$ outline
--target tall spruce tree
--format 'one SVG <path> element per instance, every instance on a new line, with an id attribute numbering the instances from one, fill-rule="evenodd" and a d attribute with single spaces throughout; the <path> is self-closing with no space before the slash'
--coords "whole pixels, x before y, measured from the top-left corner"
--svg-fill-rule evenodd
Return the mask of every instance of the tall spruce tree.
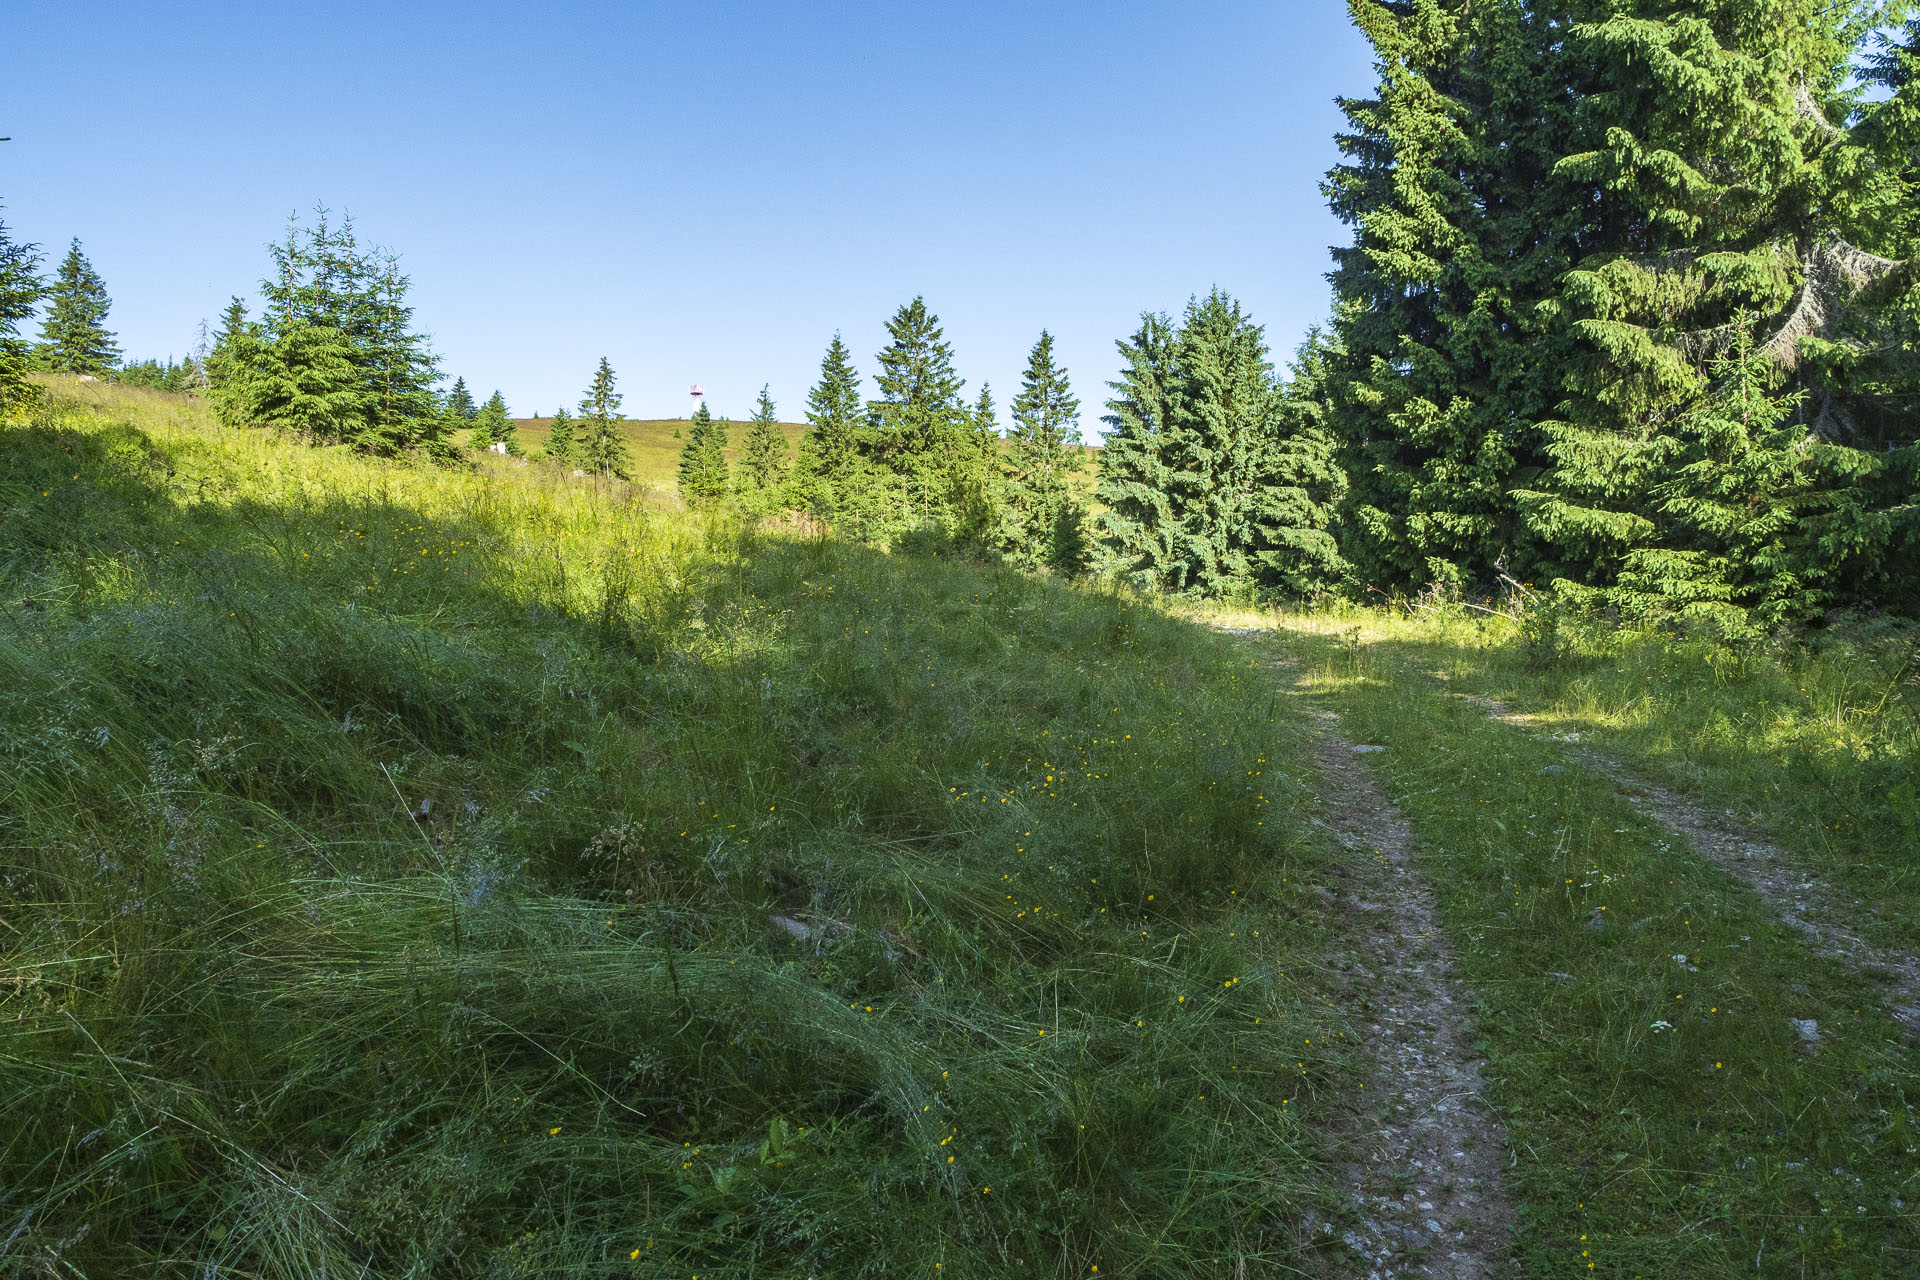
<path id="1" fill-rule="evenodd" d="M 714 419 L 703 399 L 691 420 L 678 464 L 678 484 L 680 495 L 689 508 L 700 509 L 714 506 L 724 499 L 730 486 L 726 455 L 727 433 L 725 421 Z"/>
<path id="2" fill-rule="evenodd" d="M 1010 559 L 1029 569 L 1048 561 L 1062 502 L 1068 500 L 1068 479 L 1082 464 L 1078 398 L 1073 395 L 1067 373 L 1055 363 L 1052 335 L 1044 329 L 1031 351 L 1021 389 L 1010 404 L 1014 424 L 1005 458 L 1006 488 L 1002 541 Z"/>
<path id="3" fill-rule="evenodd" d="M 510 456 L 520 457 L 522 452 L 518 439 L 517 425 L 511 417 L 501 392 L 496 389 L 480 409 L 474 423 L 472 441 L 476 448 L 489 449 L 496 444 L 502 445 Z"/>
<path id="4" fill-rule="evenodd" d="M 416 448 L 431 457 L 444 458 L 451 454 L 451 444 L 433 388 L 440 376 L 438 362 L 425 335 L 413 329 L 414 310 L 408 300 L 412 280 L 400 271 L 396 256 L 382 253 L 374 264 L 370 306 L 362 339 L 364 355 L 362 366 L 373 396 L 373 414 L 352 443 L 369 452 L 388 454 Z"/>
<path id="5" fill-rule="evenodd" d="M 602 356 L 588 390 L 579 407 L 581 418 L 574 454 L 576 466 L 591 475 L 608 479 L 629 479 L 629 452 L 622 426 L 623 416 L 619 411 L 623 397 L 615 391 L 616 378 L 607 358 Z"/>
<path id="6" fill-rule="evenodd" d="M 744 439 L 741 459 L 735 473 L 735 482 L 743 502 L 753 510 L 768 511 L 780 504 L 790 464 L 789 447 L 767 387 L 763 386 Z"/>
<path id="7" fill-rule="evenodd" d="M 1351 488 L 1341 506 L 1340 541 L 1361 582 L 1388 586 L 1486 577 L 1496 562 L 1526 558 L 1532 536 L 1514 513 L 1508 490 L 1537 466 L 1534 425 L 1558 397 L 1550 376 L 1558 358 L 1540 304 L 1564 268 L 1569 213 L 1550 177 L 1552 141 L 1565 122 L 1564 89 L 1552 80 L 1566 15 L 1508 0 L 1472 5 L 1455 0 L 1350 1 L 1354 21 L 1374 48 L 1379 84 L 1372 98 L 1339 100 L 1350 127 L 1336 139 L 1344 158 L 1324 186 L 1334 212 L 1356 231 L 1352 245 L 1336 250 L 1334 331 L 1325 392 Z"/>
<path id="8" fill-rule="evenodd" d="M 865 481 L 863 439 L 866 428 L 859 376 L 841 336 L 836 332 L 822 360 L 820 379 L 810 391 L 807 400 L 808 431 L 801 438 L 790 486 L 794 504 L 831 523 L 840 518 Z"/>
<path id="9" fill-rule="evenodd" d="M 118 363 L 121 353 L 114 336 L 104 325 L 111 303 L 103 282 L 82 251 L 79 239 L 75 238 L 47 290 L 48 311 L 44 321 L 37 361 L 48 370 L 103 378 Z"/>
<path id="10" fill-rule="evenodd" d="M 1107 420 L 1112 429 L 1102 455 L 1097 495 L 1110 509 L 1102 515 L 1106 562 L 1113 572 L 1139 586 L 1207 596 L 1255 593 L 1260 588 L 1263 496 L 1271 487 L 1280 400 L 1262 331 L 1234 299 L 1217 289 L 1189 302 L 1177 330 L 1163 317 L 1146 315 L 1140 332 L 1120 346 L 1126 363 Z"/>
<path id="11" fill-rule="evenodd" d="M 1168 315 L 1146 313 L 1137 332 L 1116 344 L 1124 364 L 1118 380 L 1108 384 L 1114 393 L 1103 420 L 1109 429 L 1098 462 L 1096 497 L 1105 508 L 1097 518 L 1096 566 L 1137 588 L 1147 590 L 1169 589 L 1179 581 L 1181 525 L 1174 509 L 1172 462 L 1168 456 L 1173 435 L 1178 378 L 1178 333 Z"/>
<path id="12" fill-rule="evenodd" d="M 1338 461 L 1337 439 L 1327 421 L 1326 384 L 1328 370 L 1337 355 L 1326 336 L 1316 328 L 1298 349 L 1289 379 L 1280 392 L 1274 423 L 1276 433 L 1263 463 L 1254 499 L 1256 577 L 1266 594 L 1297 598 L 1338 590 L 1351 574 L 1335 534 L 1336 514 L 1349 486 Z"/>
<path id="13" fill-rule="evenodd" d="M 1851 373 L 1862 325 L 1874 322 L 1861 297 L 1899 264 L 1853 242 L 1883 233 L 1884 176 L 1846 128 L 1846 82 L 1853 43 L 1847 9 L 1800 2 L 1679 4 L 1676 0 L 1570 27 L 1564 65 L 1577 104 L 1555 176 L 1572 206 L 1584 210 L 1575 259 L 1553 306 L 1571 339 L 1559 410 L 1542 424 L 1551 469 L 1515 495 L 1533 531 L 1553 547 L 1548 568 L 1562 579 L 1604 588 L 1629 571 L 1614 599 L 1628 601 L 1663 593 L 1647 576 L 1665 565 L 1680 575 L 1665 590 L 1677 596 L 1689 590 L 1691 557 L 1671 507 L 1688 499 L 1672 487 L 1671 466 L 1691 449 L 1686 425 L 1717 421 L 1711 370 L 1743 343 L 1766 368 L 1774 387 L 1786 387 L 1802 430 L 1796 440 L 1771 432 L 1750 436 L 1739 462 L 1712 453 L 1688 463 L 1696 495 L 1714 491 L 1699 468 L 1760 469 L 1752 449 L 1780 449 L 1782 475 L 1801 474 L 1790 454 L 1858 432 L 1863 406 Z"/>
<path id="14" fill-rule="evenodd" d="M 879 397 L 868 405 L 873 430 L 872 443 L 875 459 L 897 479 L 898 508 L 893 515 L 899 529 L 948 523 L 965 494 L 969 416 L 958 395 L 965 383 L 954 373 L 951 348 L 937 318 L 917 296 L 885 323 L 890 341 L 877 356 Z"/>
<path id="15" fill-rule="evenodd" d="M 550 422 L 548 435 L 545 442 L 543 456 L 562 465 L 571 465 L 575 448 L 575 423 L 565 406 L 560 406 L 555 412 Z"/>
<path id="16" fill-rule="evenodd" d="M 40 258 L 37 245 L 14 240 L 4 222 L 0 220 L 0 419 L 14 412 L 33 400 L 34 389 L 26 376 L 32 362 L 32 346 L 18 334 L 18 325 L 34 313 L 43 291 L 38 272 Z"/>
<path id="17" fill-rule="evenodd" d="M 449 417 L 470 425 L 478 418 L 479 408 L 467 386 L 463 376 L 457 378 L 445 397 L 445 411 Z"/>

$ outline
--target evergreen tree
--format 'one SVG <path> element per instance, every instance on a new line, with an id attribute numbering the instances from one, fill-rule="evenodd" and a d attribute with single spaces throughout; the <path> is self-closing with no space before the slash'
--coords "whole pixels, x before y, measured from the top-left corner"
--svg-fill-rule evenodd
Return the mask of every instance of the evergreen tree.
<path id="1" fill-rule="evenodd" d="M 1570 54 L 1578 91 L 1568 150 L 1555 167 L 1571 201 L 1590 211 L 1556 306 L 1573 341 L 1560 378 L 1565 400 L 1543 427 L 1550 468 L 1515 495 L 1532 528 L 1555 548 L 1548 569 L 1563 579 L 1604 587 L 1618 577 L 1637 599 L 1656 591 L 1648 576 L 1663 565 L 1692 579 L 1685 527 L 1673 521 L 1672 466 L 1714 433 L 1698 425 L 1718 420 L 1709 372 L 1744 342 L 1776 386 L 1787 386 L 1796 417 L 1824 440 L 1878 431 L 1874 389 L 1860 385 L 1861 352 L 1884 343 L 1861 340 L 1883 321 L 1862 298 L 1898 264 L 1855 245 L 1848 237 L 1884 237 L 1887 175 L 1834 119 L 1847 119 L 1851 16 L 1837 5 L 1816 11 L 1780 0 L 1767 4 L 1660 5 L 1636 18 L 1573 27 Z M 1700 467 L 1737 469 L 1733 458 L 1709 450 Z"/>
<path id="2" fill-rule="evenodd" d="M 1056 502 L 1048 542 L 1045 563 L 1052 572 L 1068 581 L 1076 580 L 1087 574 L 1089 555 L 1085 531 L 1085 508 L 1069 498 Z"/>
<path id="3" fill-rule="evenodd" d="M 249 425 L 253 422 L 252 383 L 263 355 L 264 343 L 257 327 L 249 320 L 244 301 L 234 296 L 222 315 L 221 326 L 208 359 L 209 400 L 216 419 L 230 428 Z"/>
<path id="4" fill-rule="evenodd" d="M 1015 563 L 1031 568 L 1048 561 L 1059 509 L 1068 496 L 1067 478 L 1081 466 L 1079 402 L 1073 395 L 1066 372 L 1055 364 L 1051 333 L 1043 330 L 1030 355 L 1021 390 L 1011 403 L 1014 425 L 1006 458 L 1007 489 L 1003 544 Z"/>
<path id="5" fill-rule="evenodd" d="M 229 425 L 249 425 L 290 430 L 320 443 L 345 440 L 368 413 L 368 397 L 343 336 L 336 330 L 296 322 L 267 344 L 252 338 L 241 350 L 250 357 L 248 372 L 231 386 L 235 393 L 228 403 L 242 415 L 240 421 Z"/>
<path id="6" fill-rule="evenodd" d="M 1136 337 L 1120 346 L 1127 363 L 1107 420 L 1113 428 L 1102 456 L 1098 497 L 1110 507 L 1102 519 L 1110 568 L 1135 585 L 1212 596 L 1250 592 L 1260 585 L 1255 569 L 1262 544 L 1263 496 L 1271 486 L 1279 429 L 1279 400 L 1262 332 L 1232 298 L 1217 290 L 1190 302 L 1177 331 L 1162 317 L 1146 316 Z"/>
<path id="7" fill-rule="evenodd" d="M 574 422 L 565 406 L 557 408 L 552 418 L 544 448 L 544 457 L 567 467 L 572 464 L 575 447 Z"/>
<path id="8" fill-rule="evenodd" d="M 471 424 L 479 417 L 479 409 L 464 381 L 464 377 L 456 377 L 454 384 L 447 394 L 445 402 L 445 409 L 449 417 L 466 424 Z"/>
<path id="9" fill-rule="evenodd" d="M 969 417 L 958 396 L 965 383 L 953 371 L 952 352 L 936 317 L 917 296 L 886 323 L 890 341 L 876 357 L 881 370 L 875 377 L 881 397 L 868 404 L 874 434 L 872 441 L 875 459 L 898 479 L 900 506 L 893 516 L 899 528 L 942 523 L 951 515 L 965 483 L 964 451 Z"/>
<path id="10" fill-rule="evenodd" d="M 1350 573 L 1334 532 L 1337 511 L 1347 489 L 1346 476 L 1338 464 L 1336 439 L 1327 422 L 1326 383 L 1328 371 L 1338 354 L 1317 328 L 1299 348 L 1290 378 L 1280 393 L 1275 420 L 1276 435 L 1266 456 L 1254 497 L 1256 578 L 1267 594 L 1298 598 L 1338 589 Z"/>
<path id="11" fill-rule="evenodd" d="M 1604 593 L 1631 620 L 1702 622 L 1720 637 L 1744 638 L 1816 615 L 1827 597 L 1821 580 L 1827 568 L 1812 536 L 1822 510 L 1847 502 L 1847 488 L 1874 465 L 1870 457 L 1823 439 L 1792 419 L 1805 391 L 1783 396 L 1768 391 L 1773 370 L 1749 337 L 1740 339 L 1733 354 L 1719 363 L 1720 385 L 1680 418 L 1671 433 L 1657 437 L 1659 479 L 1652 486 L 1654 535 L 1626 556 L 1617 584 Z"/>
<path id="12" fill-rule="evenodd" d="M 18 324 L 32 315 L 43 292 L 38 273 L 39 258 L 38 246 L 13 240 L 4 222 L 0 220 L 0 419 L 25 406 L 33 397 L 34 387 L 25 379 L 33 357 L 29 343 L 18 335 Z"/>
<path id="13" fill-rule="evenodd" d="M 49 303 L 38 354 L 40 365 L 50 370 L 103 378 L 117 363 L 121 354 L 114 337 L 104 325 L 111 303 L 102 280 L 81 251 L 80 242 L 74 238 L 47 292 Z"/>
<path id="14" fill-rule="evenodd" d="M 779 504 L 790 462 L 789 448 L 767 387 L 763 386 L 744 439 L 742 456 L 734 478 L 742 498 L 755 510 L 770 510 Z"/>
<path id="15" fill-rule="evenodd" d="M 598 477 L 629 479 L 629 453 L 626 440 L 620 425 L 624 419 L 619 410 L 623 397 L 615 391 L 615 376 L 607 359 L 603 355 L 588 390 L 579 407 L 581 418 L 579 433 L 574 449 L 574 460 L 578 468 Z"/>
<path id="16" fill-rule="evenodd" d="M 691 421 L 684 443 L 678 466 L 678 483 L 680 495 L 689 508 L 699 509 L 712 506 L 725 498 L 729 486 L 728 465 L 725 455 L 727 436 L 725 421 L 714 419 L 703 399 Z"/>
<path id="17" fill-rule="evenodd" d="M 1336 250 L 1334 335 L 1325 391 L 1351 487 L 1341 510 L 1340 542 L 1363 582 L 1394 585 L 1484 577 L 1501 558 L 1524 563 L 1532 543 L 1507 494 L 1538 463 L 1534 425 L 1555 401 L 1556 335 L 1540 305 L 1564 270 L 1571 209 L 1551 177 L 1554 141 L 1565 128 L 1564 87 L 1553 82 L 1568 15 L 1551 5 L 1526 7 L 1512 0 L 1470 5 L 1453 0 L 1410 0 L 1406 3 L 1352 3 L 1353 18 L 1375 50 L 1379 85 L 1373 98 L 1340 100 L 1350 128 L 1336 139 L 1344 158 L 1324 186 L 1335 214 L 1356 229 L 1353 245 Z M 1612 1 L 1583 2 L 1583 14 Z"/>
<path id="18" fill-rule="evenodd" d="M 501 392 L 496 389 L 480 409 L 474 422 L 472 441 L 473 447 L 490 450 L 494 444 L 502 444 L 509 455 L 517 457 L 522 453 L 517 434 L 517 425 L 511 417 Z"/>
<path id="19" fill-rule="evenodd" d="M 810 390 L 807 402 L 809 429 L 801 439 L 790 485 L 792 503 L 827 522 L 840 522 L 853 510 L 865 510 L 870 504 L 865 501 L 872 487 L 862 442 L 866 432 L 859 376 L 841 336 L 836 332 L 822 360 L 820 381 Z M 843 531 L 856 538 L 865 536 L 864 531 L 850 528 Z"/>
<path id="20" fill-rule="evenodd" d="M 1116 343 L 1124 363 L 1119 379 L 1109 385 L 1115 394 L 1102 418 L 1109 429 L 1099 458 L 1096 497 L 1106 508 L 1095 520 L 1100 537 L 1097 553 L 1100 568 L 1143 590 L 1166 589 L 1176 584 L 1181 533 L 1173 505 L 1173 470 L 1169 458 L 1179 374 L 1177 331 L 1168 316 L 1148 313 L 1133 336 Z"/>
<path id="21" fill-rule="evenodd" d="M 364 358 L 361 363 L 374 398 L 374 415 L 352 443 L 366 451 L 389 454 L 415 448 L 442 459 L 452 454 L 452 446 L 433 388 L 440 376 L 437 362 L 424 335 L 413 330 L 413 309 L 407 300 L 412 281 L 399 271 L 397 258 L 385 253 L 376 264 L 367 329 L 362 336 Z"/>

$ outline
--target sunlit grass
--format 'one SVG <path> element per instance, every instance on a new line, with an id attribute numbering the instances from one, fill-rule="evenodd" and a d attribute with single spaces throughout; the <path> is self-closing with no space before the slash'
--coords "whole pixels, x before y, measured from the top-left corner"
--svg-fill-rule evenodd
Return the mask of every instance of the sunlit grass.
<path id="1" fill-rule="evenodd" d="M 1133 599 L 687 519 L 636 488 L 580 484 L 535 468 L 472 472 L 408 468 L 212 426 L 189 400 L 84 386 L 45 415 L 0 430 L 0 1115 L 0 1260 L 35 1273 L 105 1275 L 1091 1275 L 1273 1274 L 1300 1261 L 1302 1216 L 1330 1196 L 1308 1119 L 1341 1085 L 1341 1028 L 1309 985 L 1326 923 L 1310 890 L 1321 855 L 1302 840 L 1296 731 L 1261 672 L 1228 646 Z"/>

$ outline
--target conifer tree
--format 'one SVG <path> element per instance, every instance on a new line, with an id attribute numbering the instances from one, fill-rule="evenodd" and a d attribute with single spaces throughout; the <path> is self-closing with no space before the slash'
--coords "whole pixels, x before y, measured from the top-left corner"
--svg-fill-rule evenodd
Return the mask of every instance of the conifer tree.
<path id="1" fill-rule="evenodd" d="M 1169 457 L 1179 373 L 1177 331 L 1166 314 L 1144 314 L 1139 330 L 1117 344 L 1124 365 L 1118 380 L 1109 384 L 1114 393 L 1103 420 L 1109 429 L 1099 458 L 1096 496 L 1106 509 L 1095 519 L 1101 541 L 1097 553 L 1101 569 L 1142 590 L 1166 589 L 1176 585 L 1181 532 L 1173 504 L 1173 471 Z"/>
<path id="2" fill-rule="evenodd" d="M 859 376 L 841 336 L 836 333 L 822 359 L 820 379 L 808 394 L 807 415 L 811 427 L 802 437 L 790 486 L 793 504 L 840 528 L 840 532 L 853 539 L 869 538 L 877 520 L 880 487 L 869 454 L 871 433 L 866 424 Z"/>
<path id="3" fill-rule="evenodd" d="M 576 425 L 565 406 L 560 406 L 555 412 L 551 420 L 543 456 L 564 466 L 571 465 L 575 446 L 574 431 Z"/>
<path id="4" fill-rule="evenodd" d="M 1326 378 L 1336 354 L 1327 337 L 1315 328 L 1299 348 L 1288 383 L 1282 388 L 1276 408 L 1275 435 L 1262 467 L 1254 499 L 1256 577 L 1266 594 L 1297 598 L 1335 590 L 1347 579 L 1350 569 L 1341 553 L 1334 529 L 1338 509 L 1347 489 L 1346 477 L 1338 462 L 1336 438 L 1327 422 Z"/>
<path id="5" fill-rule="evenodd" d="M 623 397 L 615 391 L 615 376 L 607 359 L 603 355 L 588 390 L 579 407 L 581 418 L 574 453 L 575 465 L 589 474 L 603 478 L 629 479 L 629 453 L 626 440 L 620 425 L 624 417 L 619 411 Z"/>
<path id="6" fill-rule="evenodd" d="M 1075 581 L 1087 574 L 1089 555 L 1085 530 L 1085 508 L 1077 501 L 1067 498 L 1056 503 L 1047 545 L 1046 565 L 1055 574 L 1068 581 Z"/>
<path id="7" fill-rule="evenodd" d="M 1559 359 L 1543 302 L 1564 270 L 1570 205 L 1550 179 L 1554 139 L 1564 130 L 1566 86 L 1553 82 L 1568 15 L 1552 6 L 1425 0 L 1386 4 L 1355 1 L 1350 12 L 1375 50 L 1379 84 L 1373 98 L 1339 100 L 1350 128 L 1336 139 L 1344 158 L 1324 186 L 1335 214 L 1355 228 L 1353 245 L 1336 250 L 1334 336 L 1326 393 L 1351 487 L 1342 507 L 1340 543 L 1363 583 L 1395 585 L 1480 578 L 1503 556 L 1524 561 L 1531 536 L 1516 516 L 1507 490 L 1537 462 L 1534 426 L 1558 397 L 1550 376 Z"/>
<path id="8" fill-rule="evenodd" d="M 1262 547 L 1262 500 L 1273 479 L 1279 400 L 1262 331 L 1232 298 L 1218 290 L 1189 302 L 1177 331 L 1163 317 L 1145 316 L 1140 333 L 1120 346 L 1127 363 L 1107 420 L 1113 428 L 1102 456 L 1098 495 L 1110 508 L 1103 516 L 1109 564 L 1118 575 L 1140 586 L 1208 596 L 1253 592 L 1260 586 L 1256 568 Z"/>
<path id="9" fill-rule="evenodd" d="M 445 402 L 445 410 L 450 417 L 467 424 L 471 424 L 478 418 L 479 409 L 464 381 L 464 377 L 456 377 L 454 384 L 447 394 Z"/>
<path id="10" fill-rule="evenodd" d="M 348 345 L 337 330 L 295 322 L 268 345 L 253 339 L 248 343 L 253 358 L 248 373 L 234 384 L 231 404 L 242 414 L 239 424 L 294 431 L 318 442 L 336 442 L 348 438 L 367 414 L 369 397 L 353 363 Z"/>
<path id="11" fill-rule="evenodd" d="M 1081 466 L 1079 402 L 1072 393 L 1067 373 L 1054 362 L 1052 334 L 1043 330 L 1030 355 L 1021 390 L 1010 405 L 1014 422 L 1006 458 L 1007 489 L 1003 544 L 1013 562 L 1031 568 L 1048 561 L 1060 506 L 1066 500 L 1068 477 Z"/>
<path id="12" fill-rule="evenodd" d="M 1533 531 L 1554 548 L 1546 569 L 1560 579 L 1604 587 L 1622 572 L 1632 572 L 1643 597 L 1654 565 L 1681 570 L 1691 562 L 1671 516 L 1670 466 L 1692 448 L 1681 424 L 1713 421 L 1712 370 L 1744 342 L 1777 383 L 1797 386 L 1794 413 L 1822 439 L 1850 436 L 1863 427 L 1855 372 L 1861 327 L 1875 323 L 1858 301 L 1899 264 L 1849 239 L 1883 234 L 1873 211 L 1887 180 L 1845 128 L 1851 16 L 1837 5 L 1817 10 L 1777 0 L 1764 4 L 1656 5 L 1635 18 L 1571 27 L 1568 55 L 1579 92 L 1566 150 L 1554 170 L 1572 206 L 1590 211 L 1555 306 L 1572 341 L 1560 375 L 1562 408 L 1541 424 L 1550 468 L 1514 494 Z"/>
<path id="13" fill-rule="evenodd" d="M 518 439 L 517 425 L 511 417 L 501 392 L 496 389 L 480 409 L 474 422 L 472 442 L 476 448 L 489 449 L 496 444 L 503 445 L 509 455 L 519 457 L 522 452 Z"/>
<path id="14" fill-rule="evenodd" d="M 76 237 L 47 291 L 49 305 L 37 358 L 43 367 L 58 372 L 104 377 L 122 355 L 113 335 L 104 324 L 111 302 L 103 282 L 83 253 Z"/>
<path id="15" fill-rule="evenodd" d="M 415 448 L 433 457 L 447 457 L 452 448 L 433 389 L 441 374 L 426 337 L 413 329 L 414 310 L 407 300 L 411 279 L 400 272 L 396 256 L 383 253 L 373 265 L 368 303 L 357 323 L 363 323 L 360 363 L 373 398 L 373 414 L 351 443 L 368 452 L 388 454 Z"/>
<path id="16" fill-rule="evenodd" d="M 728 466 L 725 454 L 727 435 L 725 421 L 714 419 L 703 399 L 691 420 L 678 465 L 678 487 L 682 499 L 690 508 L 699 509 L 713 506 L 725 498 L 729 487 Z"/>
<path id="17" fill-rule="evenodd" d="M 789 448 L 767 387 L 763 386 L 744 439 L 742 456 L 734 478 L 742 499 L 755 509 L 768 510 L 778 505 L 787 476 L 790 459 Z"/>
<path id="18" fill-rule="evenodd" d="M 1846 501 L 1845 488 L 1874 465 L 1869 456 L 1820 438 L 1792 418 L 1803 391 L 1784 396 L 1769 393 L 1770 365 L 1748 336 L 1718 365 L 1719 385 L 1678 420 L 1673 431 L 1655 438 L 1660 461 L 1652 487 L 1654 535 L 1626 556 L 1618 582 L 1604 593 L 1631 620 L 1701 622 L 1720 637 L 1742 639 L 1815 615 L 1826 599 L 1824 558 L 1810 536 L 1819 511 Z"/>
<path id="19" fill-rule="evenodd" d="M 879 398 L 869 403 L 875 458 L 898 479 L 901 507 L 894 516 L 901 527 L 944 523 L 951 514 L 965 482 L 964 452 L 969 418 L 958 396 L 965 383 L 953 371 L 951 348 L 936 317 L 918 296 L 900 308 L 886 325 L 890 341 L 877 356 Z"/>
<path id="20" fill-rule="evenodd" d="M 32 347 L 18 334 L 18 325 L 32 315 L 42 294 L 42 286 L 38 275 L 39 255 L 38 246 L 13 239 L 4 222 L 0 220 L 0 419 L 25 406 L 33 397 L 34 387 L 25 378 L 32 362 Z"/>

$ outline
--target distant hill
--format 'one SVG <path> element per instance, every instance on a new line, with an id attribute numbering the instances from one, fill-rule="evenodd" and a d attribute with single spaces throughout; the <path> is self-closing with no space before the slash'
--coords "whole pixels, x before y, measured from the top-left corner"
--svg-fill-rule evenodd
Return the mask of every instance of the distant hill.
<path id="1" fill-rule="evenodd" d="M 671 492 L 677 492 L 677 465 L 689 420 L 684 419 L 626 420 L 621 423 L 632 448 L 633 480 Z M 522 448 L 530 457 L 542 452 L 551 426 L 551 417 L 515 418 Z M 742 419 L 729 423 L 727 454 L 730 464 L 738 459 L 748 424 Z M 1092 456 L 1079 475 L 1073 489 L 1089 495 L 1093 484 Z M 795 449 L 808 424 L 782 422 L 790 449 Z M 1098 446 L 1085 446 L 1085 453 L 1097 456 Z"/>

